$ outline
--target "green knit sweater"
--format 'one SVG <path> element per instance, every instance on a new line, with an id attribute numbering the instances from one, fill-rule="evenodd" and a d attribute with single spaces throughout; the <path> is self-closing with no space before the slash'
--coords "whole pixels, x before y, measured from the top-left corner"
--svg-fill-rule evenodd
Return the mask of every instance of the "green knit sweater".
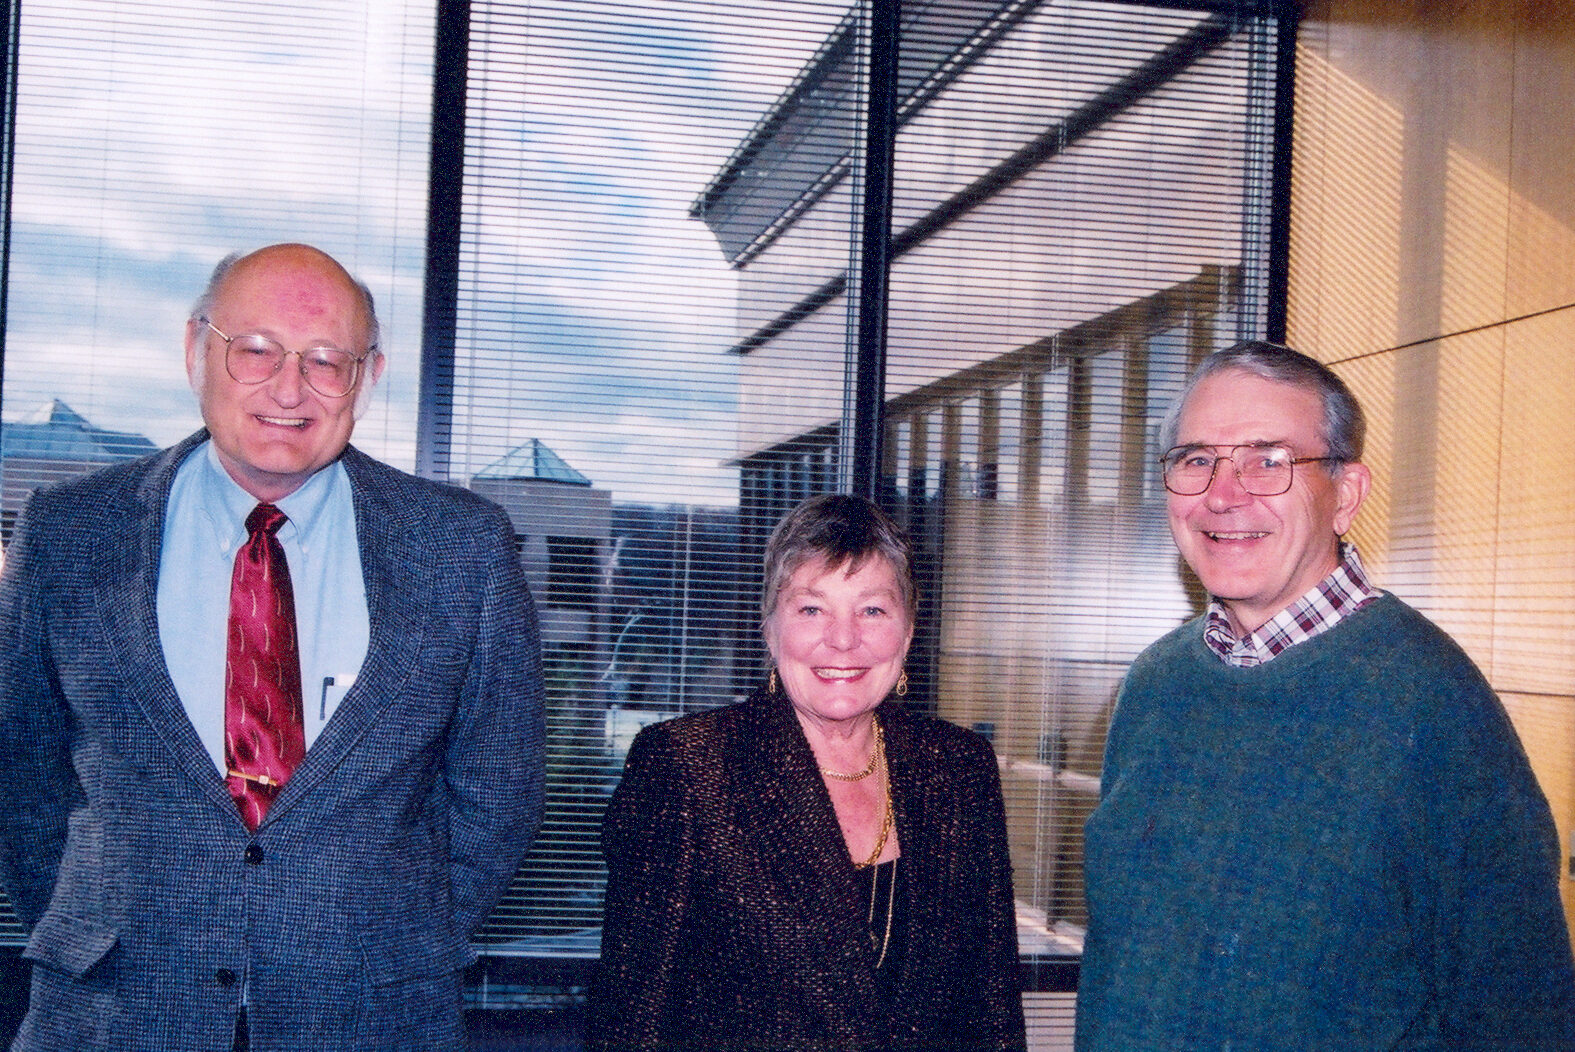
<path id="1" fill-rule="evenodd" d="M 1575 972 L 1558 891 L 1558 844 L 1550 812 L 1501 703 L 1465 654 L 1443 631 L 1388 594 L 1318 636 L 1253 669 L 1230 668 L 1205 647 L 1197 620 L 1175 630 L 1140 655 L 1123 684 L 1108 739 L 1100 805 L 1087 823 L 1086 860 L 1090 922 L 1078 997 L 1078 1052 L 1205 1050 L 1575 1050 Z"/>

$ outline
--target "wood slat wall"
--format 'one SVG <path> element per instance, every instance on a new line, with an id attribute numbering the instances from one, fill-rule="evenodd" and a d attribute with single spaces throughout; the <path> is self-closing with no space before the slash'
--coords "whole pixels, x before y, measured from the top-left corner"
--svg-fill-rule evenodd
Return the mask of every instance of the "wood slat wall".
<path id="1" fill-rule="evenodd" d="M 1288 341 L 1336 367 L 1360 395 L 1372 418 L 1369 451 L 1377 492 L 1353 531 L 1380 583 L 1426 611 L 1465 645 L 1503 697 L 1547 793 L 1567 852 L 1575 819 L 1575 352 L 1575 105 L 1575 5 L 1564 0 L 1463 0 L 1445 5 L 1418 0 L 1313 0 L 1299 36 L 1293 172 Z M 1575 900 L 1566 863 L 1563 889 L 1567 914 L 1575 920 Z"/>

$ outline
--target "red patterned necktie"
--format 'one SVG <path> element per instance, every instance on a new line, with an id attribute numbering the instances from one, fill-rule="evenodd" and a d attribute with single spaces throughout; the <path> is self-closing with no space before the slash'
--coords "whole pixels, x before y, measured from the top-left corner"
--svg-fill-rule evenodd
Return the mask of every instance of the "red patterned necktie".
<path id="1" fill-rule="evenodd" d="M 275 534 L 288 518 L 273 504 L 260 503 L 246 519 L 247 539 L 236 555 L 233 571 L 228 629 L 225 710 L 225 746 L 229 789 L 249 830 L 257 828 L 277 792 L 305 755 L 301 683 L 292 585 L 283 549 Z"/>

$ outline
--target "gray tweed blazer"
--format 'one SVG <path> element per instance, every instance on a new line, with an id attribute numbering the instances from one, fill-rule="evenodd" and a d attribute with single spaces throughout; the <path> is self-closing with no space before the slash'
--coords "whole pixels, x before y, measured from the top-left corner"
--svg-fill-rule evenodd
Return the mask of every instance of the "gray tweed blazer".
<path id="1" fill-rule="evenodd" d="M 591 991 L 589 1049 L 798 1050 L 1019 1049 L 1024 1047 L 1012 885 L 998 770 L 990 745 L 978 734 L 883 703 L 880 710 L 906 877 L 901 905 L 909 921 L 908 946 L 888 999 L 880 998 L 867 928 L 868 877 L 853 868 L 812 753 L 787 699 L 760 691 L 743 703 L 654 725 L 637 735 L 605 819 L 603 843 L 609 874 L 600 968 Z"/>
<path id="2" fill-rule="evenodd" d="M 350 478 L 371 623 L 370 649 L 359 677 L 255 833 L 249 833 L 171 684 L 157 636 L 155 597 L 165 505 L 176 465 L 205 435 L 201 433 L 162 453 L 37 492 L 8 550 L 0 594 L 0 877 L 30 935 L 25 956 L 33 962 L 31 1005 L 15 1049 L 227 1050 L 244 993 L 253 1049 L 444 1049 L 464 1046 L 459 997 L 461 971 L 473 958 L 467 938 L 493 907 L 535 834 L 542 800 L 542 683 L 536 616 L 502 511 L 471 493 L 409 477 L 350 448 L 342 458 Z"/>

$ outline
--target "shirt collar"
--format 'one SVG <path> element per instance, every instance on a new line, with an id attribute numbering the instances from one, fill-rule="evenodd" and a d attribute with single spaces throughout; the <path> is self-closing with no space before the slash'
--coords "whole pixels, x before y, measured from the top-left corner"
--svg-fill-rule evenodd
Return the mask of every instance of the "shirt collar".
<path id="1" fill-rule="evenodd" d="M 246 536 L 245 521 L 259 501 L 234 481 L 219 459 L 215 445 L 210 438 L 197 453 L 202 459 L 195 479 L 197 506 L 211 528 L 214 540 L 221 550 L 232 552 L 242 544 Z M 274 503 L 289 519 L 279 530 L 280 543 L 289 542 L 303 549 L 307 548 L 312 525 L 321 519 L 323 510 L 332 496 L 336 480 L 345 472 L 337 458 L 333 463 L 315 472 L 296 490 Z"/>
<path id="2" fill-rule="evenodd" d="M 1209 648 L 1227 664 L 1236 667 L 1252 667 L 1266 662 L 1293 646 L 1325 632 L 1351 613 L 1380 596 L 1381 592 L 1372 586 L 1353 543 L 1342 541 L 1339 545 L 1340 563 L 1328 576 L 1268 622 L 1242 637 L 1237 636 L 1220 601 L 1211 598 L 1204 622 L 1204 639 Z"/>

